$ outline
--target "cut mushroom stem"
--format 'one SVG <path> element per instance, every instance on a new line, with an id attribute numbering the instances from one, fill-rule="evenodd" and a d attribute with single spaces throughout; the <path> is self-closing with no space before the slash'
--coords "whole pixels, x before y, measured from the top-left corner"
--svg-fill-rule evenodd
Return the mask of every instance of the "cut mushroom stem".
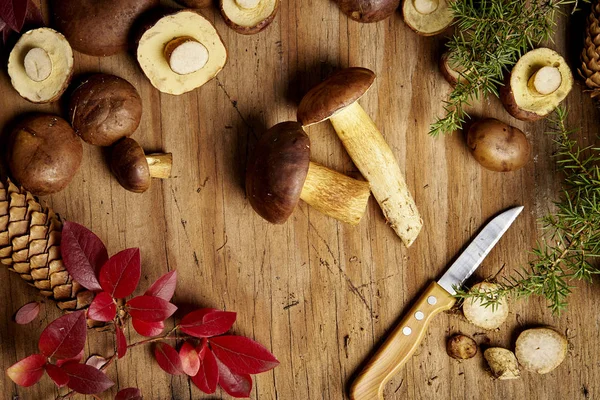
<path id="1" fill-rule="evenodd" d="M 146 160 L 148 164 L 151 178 L 163 179 L 167 179 L 171 177 L 172 166 L 173 162 L 173 157 L 171 153 L 166 153 L 158 154 L 154 154 L 146 155 Z"/>
<path id="2" fill-rule="evenodd" d="M 52 61 L 48 53 L 43 48 L 36 47 L 28 51 L 24 58 L 24 66 L 26 74 L 30 79 L 36 82 L 41 82 L 47 79 L 51 75 L 53 67 L 52 66 Z"/>
<path id="3" fill-rule="evenodd" d="M 436 11 L 439 6 L 439 0 L 413 0 L 413 4 L 416 11 L 421 14 L 426 15 L 430 14 Z"/>
<path id="4" fill-rule="evenodd" d="M 542 95 L 548 95 L 556 92 L 562 83 L 562 76 L 558 68 L 551 66 L 544 66 L 534 73 L 529 80 L 528 85 L 529 89 L 535 94 Z"/>
<path id="5" fill-rule="evenodd" d="M 253 9 L 257 7 L 260 2 L 260 0 L 236 0 L 236 4 L 240 7 L 244 9 Z"/>
<path id="6" fill-rule="evenodd" d="M 322 213 L 346 223 L 357 226 L 365 212 L 366 207 L 370 194 L 370 186 L 368 182 L 357 180 L 332 170 L 316 163 L 310 162 L 309 169 L 300 197 L 303 201 Z"/>
<path id="7" fill-rule="evenodd" d="M 187 75 L 198 71 L 206 65 L 209 59 L 209 54 L 206 47 L 192 37 L 181 37 L 171 40 L 165 47 L 164 53 L 172 71 L 180 75 Z"/>

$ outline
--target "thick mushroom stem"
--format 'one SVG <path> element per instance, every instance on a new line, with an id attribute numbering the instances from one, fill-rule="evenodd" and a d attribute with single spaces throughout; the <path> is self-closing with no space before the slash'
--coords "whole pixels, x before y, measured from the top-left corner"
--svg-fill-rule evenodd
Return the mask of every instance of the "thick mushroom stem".
<path id="1" fill-rule="evenodd" d="M 193 38 L 189 37 L 180 37 L 172 40 L 165 46 L 164 53 L 166 59 L 172 71 L 180 75 L 187 75 L 198 71 L 206 65 L 209 59 L 209 52 L 205 46 Z"/>
<path id="2" fill-rule="evenodd" d="M 528 81 L 528 87 L 533 93 L 545 96 L 553 93 L 559 88 L 562 83 L 562 76 L 558 68 L 551 66 L 544 66 L 534 73 Z"/>
<path id="3" fill-rule="evenodd" d="M 167 179 L 171 177 L 171 173 L 173 160 L 172 153 L 167 153 L 165 154 L 152 154 L 146 155 L 146 160 L 148 164 L 151 178 Z"/>
<path id="4" fill-rule="evenodd" d="M 303 201 L 322 213 L 349 224 L 353 225 L 357 225 L 365 213 L 370 193 L 370 186 L 368 182 L 357 180 L 322 166 L 316 163 L 311 162 L 309 168 L 307 176 L 300 197 Z"/>
<path id="5" fill-rule="evenodd" d="M 351 158 L 362 174 L 370 184 L 373 194 L 380 206 L 388 222 L 407 247 L 415 241 L 422 227 L 422 221 L 413 198 L 410 193 L 403 175 L 393 153 L 375 124 L 359 104 L 355 102 L 330 118 L 334 128 Z"/>
<path id="6" fill-rule="evenodd" d="M 421 14 L 426 15 L 430 14 L 436 11 L 439 6 L 439 0 L 413 0 L 413 4 L 416 11 Z"/>
<path id="7" fill-rule="evenodd" d="M 253 9 L 257 7 L 260 2 L 260 0 L 236 0 L 236 4 L 240 7 L 244 9 Z"/>
<path id="8" fill-rule="evenodd" d="M 36 82 L 41 82 L 47 79 L 51 75 L 53 67 L 51 58 L 45 49 L 36 47 L 28 51 L 24 58 L 24 66 L 26 74 L 30 79 Z"/>

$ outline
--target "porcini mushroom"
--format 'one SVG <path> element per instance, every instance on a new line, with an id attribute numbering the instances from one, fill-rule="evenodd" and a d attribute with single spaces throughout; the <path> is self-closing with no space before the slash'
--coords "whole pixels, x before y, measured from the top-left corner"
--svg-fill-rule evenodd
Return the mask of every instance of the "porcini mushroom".
<path id="1" fill-rule="evenodd" d="M 363 23 L 371 23 L 383 20 L 391 16 L 399 6 L 400 0 L 338 0 L 338 4 L 342 12 L 354 20 Z"/>
<path id="2" fill-rule="evenodd" d="M 444 52 L 440 58 L 438 66 L 442 75 L 449 84 L 453 87 L 457 85 L 460 80 L 461 82 L 464 76 L 460 75 L 465 73 L 465 69 L 460 66 L 453 65 L 453 61 L 449 52 Z"/>
<path id="3" fill-rule="evenodd" d="M 126 51 L 129 47 L 131 30 L 139 17 L 148 10 L 159 5 L 159 0 L 52 0 L 50 4 L 53 16 L 53 21 L 58 30 L 64 34 L 75 50 L 88 55 L 97 56 L 107 56 Z"/>
<path id="4" fill-rule="evenodd" d="M 24 33 L 14 47 L 9 56 L 8 71 L 13 86 L 22 97 L 34 103 L 47 103 L 57 100 L 66 90 L 73 72 L 73 52 L 69 43 L 63 35 L 50 28 L 40 28 Z"/>
<path id="5" fill-rule="evenodd" d="M 301 199 L 320 212 L 352 225 L 357 225 L 365 212 L 370 193 L 369 184 L 346 176 L 310 161 L 310 140 L 298 122 L 285 122 L 275 125 L 262 136 L 249 162 L 246 177 L 246 189 L 249 200 L 255 211 L 270 223 L 283 224 L 289 217 Z"/>
<path id="6" fill-rule="evenodd" d="M 171 176 L 172 162 L 172 153 L 146 155 L 140 145 L 134 140 L 130 138 L 124 138 L 115 144 L 112 149 L 110 159 L 110 166 L 113 173 L 121 185 L 127 190 L 137 193 L 142 193 L 149 189 L 152 178 L 166 179 Z"/>
<path id="7" fill-rule="evenodd" d="M 419 34 L 425 36 L 432 36 L 444 32 L 453 22 L 454 16 L 448 0 L 405 0 L 403 4 L 403 15 L 405 23 L 414 31 Z"/>
<path id="8" fill-rule="evenodd" d="M 422 220 L 394 155 L 377 127 L 357 101 L 366 93 L 375 80 L 375 74 L 366 68 L 347 68 L 336 73 L 309 91 L 301 101 L 298 111 L 298 121 L 306 127 L 329 119 L 347 151 L 362 174 L 369 182 L 374 196 L 380 205 L 387 220 L 406 246 L 410 246 L 417 237 L 422 227 Z"/>
<path id="9" fill-rule="evenodd" d="M 571 90 L 573 85 L 573 78 L 571 70 L 562 56 L 553 50 L 546 48 L 539 48 L 530 51 L 521 57 L 505 80 L 505 84 L 500 89 L 500 98 L 506 110 L 515 118 L 526 121 L 533 121 L 541 119 L 547 116 L 564 100 Z"/>
<path id="10" fill-rule="evenodd" d="M 88 143 L 99 146 L 110 146 L 122 138 L 131 136 L 139 126 L 142 115 L 142 103 L 141 98 L 134 86 L 124 79 L 113 75 L 103 74 L 94 74 L 88 78 L 75 89 L 71 97 L 69 105 L 69 112 L 71 123 L 77 134 Z"/>
<path id="11" fill-rule="evenodd" d="M 34 114 L 26 117 L 17 123 L 10 135 L 8 149 L 8 164 L 13 177 L 27 190 L 36 195 L 42 196 L 56 193 L 62 190 L 69 184 L 79 168 L 82 160 L 83 150 L 82 142 L 67 122 L 58 116 L 46 114 Z"/>
<path id="12" fill-rule="evenodd" d="M 265 29 L 274 19 L 277 14 L 281 0 L 220 0 L 220 5 L 221 13 L 227 25 L 237 32 L 243 34 L 255 34 Z"/>
<path id="13" fill-rule="evenodd" d="M 227 52 L 221 38 L 212 23 L 196 10 L 181 10 L 162 17 L 145 31 L 140 38 L 137 51 L 137 59 L 143 71 L 155 88 L 164 93 L 179 95 L 196 89 L 215 77 L 223 68 L 227 59 Z"/>

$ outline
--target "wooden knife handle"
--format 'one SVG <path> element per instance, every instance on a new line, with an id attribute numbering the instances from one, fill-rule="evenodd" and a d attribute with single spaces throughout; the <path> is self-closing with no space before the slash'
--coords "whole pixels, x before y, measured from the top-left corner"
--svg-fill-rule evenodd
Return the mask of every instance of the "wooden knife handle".
<path id="1" fill-rule="evenodd" d="M 350 391 L 351 400 L 383 400 L 383 389 L 385 384 L 393 375 L 397 373 L 413 354 L 423 339 L 427 327 L 433 316 L 452 307 L 455 303 L 455 299 L 450 294 L 434 281 L 426 289 L 371 359 L 352 384 Z"/>

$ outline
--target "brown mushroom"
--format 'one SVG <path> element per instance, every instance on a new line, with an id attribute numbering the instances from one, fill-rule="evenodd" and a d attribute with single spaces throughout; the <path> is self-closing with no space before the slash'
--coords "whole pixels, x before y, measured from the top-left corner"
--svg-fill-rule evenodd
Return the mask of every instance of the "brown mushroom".
<path id="1" fill-rule="evenodd" d="M 126 51 L 129 47 L 131 29 L 138 18 L 148 10 L 159 5 L 159 0 L 51 0 L 50 4 L 52 11 L 54 23 L 60 32 L 64 34 L 76 51 L 93 56 L 107 56 Z"/>
<path id="2" fill-rule="evenodd" d="M 394 155 L 377 127 L 357 101 L 372 86 L 376 75 L 370 70 L 363 68 L 347 68 L 336 73 L 309 91 L 301 101 L 298 111 L 298 120 L 302 125 L 307 126 L 329 119 L 347 151 L 357 167 L 369 182 L 374 196 L 383 210 L 384 216 L 406 246 L 411 246 L 422 228 L 422 221 L 413 198 L 409 191 L 404 177 Z"/>
<path id="3" fill-rule="evenodd" d="M 339 8 L 349 17 L 358 22 L 367 23 L 377 22 L 385 19 L 391 16 L 399 6 L 401 0 L 338 0 Z"/>
<path id="4" fill-rule="evenodd" d="M 69 43 L 63 35 L 50 28 L 40 28 L 24 33 L 14 47 L 9 56 L 8 71 L 13 86 L 22 97 L 34 103 L 46 103 L 58 100 L 68 86 L 73 72 L 73 52 Z"/>
<path id="5" fill-rule="evenodd" d="M 352 225 L 358 224 L 365 212 L 370 193 L 369 184 L 346 176 L 310 161 L 310 140 L 298 122 L 285 122 L 276 125 L 265 133 L 261 138 L 248 165 L 246 177 L 246 189 L 251 205 L 258 214 L 271 223 L 281 224 L 287 220 L 301 199 L 322 213 Z"/>
<path id="6" fill-rule="evenodd" d="M 221 13 L 227 25 L 238 33 L 247 35 L 259 33 L 271 24 L 277 14 L 280 4 L 280 0 L 220 0 L 220 7 Z"/>
<path id="7" fill-rule="evenodd" d="M 142 193 L 149 189 L 151 182 L 151 178 L 167 179 L 171 176 L 172 162 L 172 153 L 146 155 L 140 145 L 134 140 L 130 138 L 124 138 L 115 144 L 112 149 L 110 159 L 110 166 L 113 173 L 121 185 L 126 189 L 132 192 L 138 193 Z"/>
<path id="8" fill-rule="evenodd" d="M 104 74 L 95 74 L 84 81 L 73 93 L 70 100 L 69 111 L 71 123 L 77 134 L 85 141 L 90 144 L 100 146 L 110 146 L 122 138 L 131 136 L 139 126 L 142 114 L 142 101 L 135 87 L 125 80 L 117 76 Z"/>
<path id="9" fill-rule="evenodd" d="M 8 150 L 8 164 L 13 177 L 27 190 L 36 195 L 42 196 L 51 194 L 61 191 L 69 184 L 76 173 L 82 161 L 83 149 L 82 142 L 67 122 L 58 116 L 46 114 L 36 114 L 27 117 L 17 123 L 10 136 Z"/>
<path id="10" fill-rule="evenodd" d="M 190 8 L 197 8 L 195 9 L 201 8 L 205 8 L 210 7 L 213 1 L 211 0 L 176 0 L 180 3 Z"/>
<path id="11" fill-rule="evenodd" d="M 452 23 L 454 19 L 454 15 L 450 7 L 449 0 L 405 0 L 403 4 L 403 15 L 405 23 L 414 31 L 419 34 L 425 36 L 432 36 L 444 32 Z"/>
<path id="12" fill-rule="evenodd" d="M 454 87 L 463 79 L 461 73 L 465 74 L 464 68 L 460 68 L 460 66 L 454 66 L 453 61 L 449 52 L 444 52 L 440 58 L 438 66 L 442 75 L 449 84 Z"/>
<path id="13" fill-rule="evenodd" d="M 446 350 L 449 356 L 458 360 L 464 360 L 469 359 L 475 356 L 477 352 L 477 345 L 475 341 L 470 337 L 462 334 L 457 334 L 447 339 Z"/>

